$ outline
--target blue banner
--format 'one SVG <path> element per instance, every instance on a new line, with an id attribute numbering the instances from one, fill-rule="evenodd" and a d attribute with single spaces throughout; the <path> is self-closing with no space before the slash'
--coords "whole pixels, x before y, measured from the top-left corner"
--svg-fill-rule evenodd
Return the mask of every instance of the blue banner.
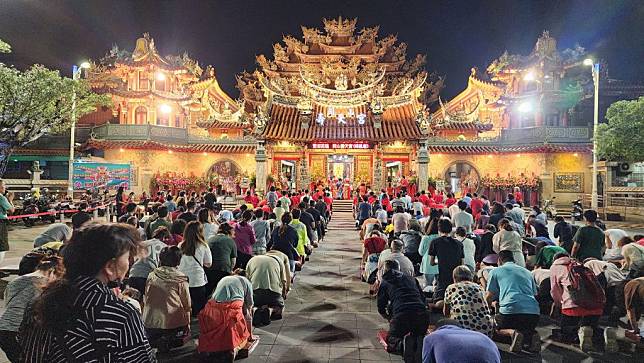
<path id="1" fill-rule="evenodd" d="M 122 185 L 126 190 L 130 188 L 131 172 L 131 168 L 130 164 L 118 164 L 90 162 L 74 162 L 73 167 L 73 184 L 75 190 L 97 189 L 96 188 L 115 190 Z"/>

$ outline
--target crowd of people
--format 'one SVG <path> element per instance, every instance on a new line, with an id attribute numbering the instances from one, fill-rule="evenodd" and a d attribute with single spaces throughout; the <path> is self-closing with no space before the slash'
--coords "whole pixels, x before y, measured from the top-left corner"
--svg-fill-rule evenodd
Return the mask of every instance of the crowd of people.
<path id="1" fill-rule="evenodd" d="M 482 195 L 468 193 L 458 200 L 449 192 L 445 201 L 442 192 L 431 196 L 424 193 L 389 195 L 384 190 L 355 195 L 354 211 L 363 247 L 362 277 L 370 286 L 370 293 L 377 296 L 379 313 L 389 322 L 389 331 L 379 335 L 388 352 L 401 353 L 411 361 L 436 362 L 445 361 L 500 361 L 496 341 L 508 343 L 512 352 L 540 352 L 541 338 L 536 329 L 543 315 L 558 320 L 560 328 L 553 331 L 552 338 L 563 343 L 576 345 L 584 351 L 594 350 L 593 344 L 603 346 L 606 352 L 617 351 L 615 329 L 621 317 L 627 316 L 626 337 L 634 342 L 640 342 L 638 321 L 644 306 L 644 235 L 630 237 L 622 230 L 605 228 L 594 209 L 583 212 L 585 224 L 579 227 L 556 216 L 553 234 L 549 232 L 546 215 L 535 205 L 528 213 L 512 193 L 503 201 L 491 201 Z M 609 326 L 600 329 L 599 321 L 604 316 Z M 465 340 L 477 343 L 467 348 L 461 343 Z"/>
<path id="2" fill-rule="evenodd" d="M 34 240 L 34 249 L 21 259 L 18 277 L 6 287 L 5 312 L 0 318 L 0 347 L 11 362 L 74 362 L 86 361 L 155 362 L 157 353 L 172 350 L 198 335 L 197 354 L 202 361 L 231 361 L 258 343 L 252 329 L 282 318 L 286 300 L 296 273 L 324 238 L 332 210 L 330 190 L 283 192 L 272 189 L 262 198 L 249 191 L 241 204 L 232 209 L 225 209 L 214 189 L 201 193 L 160 191 L 152 198 L 143 195 L 139 201 L 118 191 L 114 210 L 117 220 L 107 222 L 93 221 L 84 201 L 69 223 L 58 223 L 50 226 Z M 4 200 L 0 200 L 0 213 L 10 211 Z M 192 331 L 198 320 L 199 332 Z"/>

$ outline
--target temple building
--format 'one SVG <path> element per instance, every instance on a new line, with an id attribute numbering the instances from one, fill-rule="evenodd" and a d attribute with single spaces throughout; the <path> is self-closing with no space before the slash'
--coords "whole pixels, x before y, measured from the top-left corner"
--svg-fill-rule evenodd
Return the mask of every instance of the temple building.
<path id="1" fill-rule="evenodd" d="M 556 40 L 545 30 L 529 55 L 511 55 L 506 52 L 488 66 L 484 73 L 472 68 L 466 89 L 445 103 L 441 101 L 429 118 L 429 131 L 426 140 L 430 154 L 430 176 L 451 185 L 452 190 L 473 189 L 500 200 L 516 186 L 520 187 L 533 206 L 540 200 L 556 197 L 559 202 L 568 202 L 591 192 L 592 138 L 592 81 L 590 68 L 583 65 L 585 50 L 580 47 L 558 51 Z M 600 89 L 600 98 L 604 98 L 601 119 L 610 103 L 622 99 L 634 99 L 644 94 L 644 86 L 627 84 L 609 78 L 605 71 L 604 67 Z M 443 132 L 446 127 L 465 129 L 467 125 L 478 132 Z"/>
<path id="2" fill-rule="evenodd" d="M 408 60 L 406 53 L 406 44 L 398 42 L 395 36 L 391 35 L 378 39 L 378 27 L 356 30 L 357 19 L 323 19 L 324 30 L 302 27 L 302 39 L 288 35 L 283 38 L 283 43 L 274 43 L 272 60 L 263 55 L 257 56 L 258 69 L 252 73 L 243 73 L 237 77 L 247 116 L 255 121 L 260 149 L 266 149 L 266 162 L 260 156 L 257 177 L 259 186 L 266 174 L 279 179 L 269 181 L 288 188 L 308 188 L 312 184 L 325 184 L 348 181 L 354 186 L 362 183 L 373 188 L 381 188 L 390 183 L 397 183 L 402 176 L 409 177 L 417 173 L 418 156 L 422 155 L 420 142 L 423 137 L 417 119 L 425 110 L 427 100 L 436 96 L 439 86 L 429 82 L 428 75 L 423 69 L 425 58 L 419 55 Z"/>
<path id="3" fill-rule="evenodd" d="M 448 101 L 438 97 L 443 80 L 424 70 L 425 56 L 407 57 L 405 44 L 392 35 L 380 37 L 378 26 L 357 30 L 357 19 L 323 19 L 323 29 L 301 27 L 301 37 L 286 36 L 273 46 L 273 56 L 257 55 L 257 70 L 236 76 L 240 99 L 235 101 L 220 88 L 213 67 L 203 68 L 186 54 L 161 56 L 149 34 L 137 40 L 132 52 L 114 47 L 105 57 L 95 62 L 85 75 L 94 91 L 109 95 L 114 103 L 80 119 L 75 134 L 80 143 L 75 157 L 131 165 L 131 189 L 136 192 L 166 187 L 200 189 L 216 184 L 228 192 L 240 193 L 253 183 L 260 192 L 275 184 L 278 188 L 305 189 L 317 185 L 363 184 L 373 189 L 394 188 L 405 178 L 417 191 L 435 188 L 461 193 L 478 191 L 497 199 L 518 186 L 532 205 L 555 196 L 563 202 L 591 192 L 592 83 L 590 69 L 583 66 L 584 48 L 558 50 L 556 40 L 544 31 L 529 55 L 502 54 L 483 71 L 473 67 L 464 90 Z M 39 160 L 47 179 L 66 179 L 67 135 L 45 137 L 16 154 L 5 178 L 24 179 L 31 161 Z M 601 114 L 611 102 L 644 96 L 644 86 L 611 79 L 603 70 L 600 86 Z"/>
<path id="4" fill-rule="evenodd" d="M 239 104 L 221 90 L 212 67 L 201 68 L 198 63 L 186 55 L 161 57 L 158 53 L 153 39 L 146 34 L 138 40 L 132 53 L 115 48 L 92 67 L 86 76 L 95 92 L 111 95 L 113 108 L 100 110 L 84 117 L 79 121 L 80 125 L 92 125 L 91 135 L 82 146 L 83 151 L 103 158 L 108 161 L 129 163 L 133 174 L 132 190 L 146 190 L 156 182 L 157 187 L 187 179 L 199 179 L 203 186 L 209 183 L 224 184 L 232 190 L 242 175 L 251 175 L 254 171 L 255 139 L 244 138 L 244 131 L 247 127 L 238 122 L 240 111 Z"/>

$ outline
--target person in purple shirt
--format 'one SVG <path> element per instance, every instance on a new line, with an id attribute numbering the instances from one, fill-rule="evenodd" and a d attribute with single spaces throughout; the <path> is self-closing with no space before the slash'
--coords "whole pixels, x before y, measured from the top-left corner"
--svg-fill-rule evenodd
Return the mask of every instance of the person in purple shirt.
<path id="1" fill-rule="evenodd" d="M 254 230 L 251 224 L 249 223 L 253 215 L 250 210 L 245 210 L 242 214 L 240 222 L 235 225 L 234 230 L 234 238 L 237 248 L 237 253 L 236 268 L 245 268 L 248 261 L 252 256 L 252 247 L 256 241 Z"/>
<path id="2" fill-rule="evenodd" d="M 471 362 L 482 363 L 500 363 L 500 353 L 495 343 L 488 337 L 482 333 L 460 328 L 457 321 L 449 319 L 441 319 L 437 325 L 437 329 L 425 337 L 423 341 L 422 358 L 422 363 L 432 363 L 436 362 L 445 363 L 467 363 Z"/>

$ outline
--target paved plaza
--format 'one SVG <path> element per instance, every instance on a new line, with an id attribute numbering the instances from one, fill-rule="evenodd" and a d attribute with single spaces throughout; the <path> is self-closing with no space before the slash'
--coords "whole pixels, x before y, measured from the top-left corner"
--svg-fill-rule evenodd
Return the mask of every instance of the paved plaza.
<path id="1" fill-rule="evenodd" d="M 260 344 L 250 357 L 240 361 L 247 362 L 378 362 L 402 361 L 401 356 L 386 354 L 376 337 L 377 330 L 387 328 L 387 322 L 377 314 L 376 300 L 368 295 L 368 285 L 360 281 L 359 276 L 361 248 L 350 214 L 336 213 L 330 225 L 326 240 L 315 251 L 310 260 L 296 276 L 295 284 L 286 301 L 286 307 L 283 320 L 273 322 L 268 326 L 254 330 L 254 334 L 260 335 Z M 553 321 L 543 315 L 538 329 L 543 339 L 542 352 L 537 355 L 507 353 L 507 345 L 498 343 L 503 360 L 510 362 L 570 362 L 589 361 L 632 362 L 641 361 L 641 353 L 628 353 L 628 347 L 623 344 L 621 352 L 611 355 L 596 353 L 586 354 L 575 348 L 551 341 L 548 337 L 555 326 Z M 33 236 L 45 227 L 39 226 L 29 229 L 18 228 L 11 232 L 13 249 L 4 265 L 19 260 L 19 255 L 29 249 Z M 160 362 L 190 362 L 194 360 L 193 352 L 195 348 L 194 341 L 182 348 L 159 356 Z M 193 333 L 196 337 L 198 325 L 194 321 Z M 7 362 L 2 354 L 0 362 Z M 440 317 L 434 315 L 433 322 Z M 618 334 L 623 336 L 623 330 Z"/>

